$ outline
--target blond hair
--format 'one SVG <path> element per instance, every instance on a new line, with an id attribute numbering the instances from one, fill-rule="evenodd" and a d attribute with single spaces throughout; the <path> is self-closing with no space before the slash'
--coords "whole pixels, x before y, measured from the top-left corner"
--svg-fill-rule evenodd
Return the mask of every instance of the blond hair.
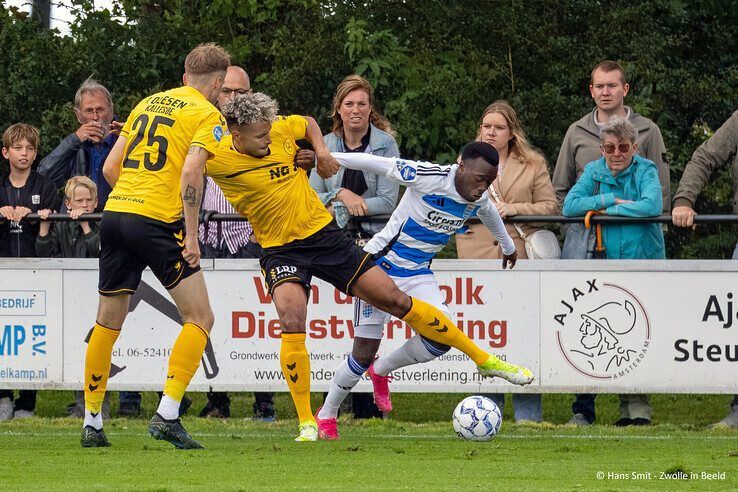
<path id="1" fill-rule="evenodd" d="M 546 162 L 544 156 L 531 145 L 528 141 L 517 114 L 510 104 L 503 100 L 498 100 L 488 106 L 483 113 L 480 119 L 480 124 L 477 133 L 477 140 L 481 139 L 481 126 L 486 116 L 492 113 L 497 113 L 503 116 L 507 123 L 512 138 L 508 142 L 509 154 L 515 154 L 522 163 L 532 163 L 538 161 Z"/>
<path id="2" fill-rule="evenodd" d="M 191 76 L 198 77 L 213 74 L 219 72 L 226 72 L 231 63 L 231 59 L 230 55 L 225 49 L 214 43 L 205 43 L 197 46 L 188 54 L 184 62 L 185 72 Z"/>
<path id="3" fill-rule="evenodd" d="M 74 192 L 76 188 L 80 186 L 89 190 L 91 195 L 92 200 L 97 199 L 97 187 L 95 183 L 88 177 L 84 176 L 74 176 L 66 182 L 64 190 L 65 196 L 67 200 L 72 201 L 74 197 Z"/>
<path id="4" fill-rule="evenodd" d="M 40 133 L 38 129 L 31 125 L 22 123 L 17 123 L 7 128 L 3 133 L 2 139 L 4 148 L 9 149 L 13 145 L 25 139 L 35 148 L 38 149 L 40 144 Z"/>
<path id="5" fill-rule="evenodd" d="M 237 96 L 226 103 L 222 109 L 222 113 L 229 127 L 236 125 L 250 125 L 256 123 L 271 123 L 276 120 L 278 111 L 278 103 L 274 99 L 263 93 L 258 92 L 254 93 L 248 93 Z"/>
<path id="6" fill-rule="evenodd" d="M 369 122 L 379 129 L 395 137 L 395 132 L 388 120 L 384 118 L 374 104 L 373 95 L 373 90 L 370 83 L 364 78 L 355 74 L 345 77 L 337 87 L 333 100 L 331 114 L 333 122 L 332 132 L 343 137 L 343 122 L 338 111 L 344 99 L 351 91 L 359 89 L 367 93 L 371 107 L 369 118 Z"/>

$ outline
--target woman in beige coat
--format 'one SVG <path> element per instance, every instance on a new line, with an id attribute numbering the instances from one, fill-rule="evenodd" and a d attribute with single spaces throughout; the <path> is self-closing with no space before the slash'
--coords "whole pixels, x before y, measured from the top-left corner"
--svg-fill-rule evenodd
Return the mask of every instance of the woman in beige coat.
<path id="1" fill-rule="evenodd" d="M 529 144 L 514 109 L 506 101 L 497 101 L 486 108 L 482 116 L 477 138 L 494 146 L 499 154 L 498 176 L 490 188 L 490 199 L 494 200 L 493 188 L 502 202 L 495 204 L 503 219 L 509 216 L 520 215 L 557 215 L 560 210 L 552 185 L 544 157 Z M 470 226 L 467 233 L 456 235 L 458 257 L 466 259 L 474 258 L 495 259 L 502 259 L 500 247 L 483 224 L 475 224 Z M 507 224 L 507 231 L 515 242 L 519 260 L 527 258 L 523 240 L 513 224 Z M 519 224 L 526 235 L 535 232 L 536 228 L 528 224 Z"/>
<path id="2" fill-rule="evenodd" d="M 506 101 L 497 101 L 486 108 L 482 116 L 476 139 L 494 145 L 499 155 L 498 176 L 490 188 L 490 198 L 495 204 L 502 218 L 517 215 L 557 215 L 560 211 L 544 157 L 529 144 L 515 111 Z M 456 234 L 458 259 L 502 259 L 501 249 L 487 228 L 481 224 L 472 224 L 465 234 Z M 525 420 L 542 421 L 541 397 L 536 394 L 514 394 L 513 401 L 516 421 Z M 523 240 L 513 224 L 506 224 L 507 231 L 515 242 L 519 260 L 527 258 Z M 519 224 L 526 236 L 532 234 L 537 229 L 529 224 Z M 491 395 L 501 409 L 504 405 L 504 395 Z M 494 200 L 495 192 L 501 201 Z"/>

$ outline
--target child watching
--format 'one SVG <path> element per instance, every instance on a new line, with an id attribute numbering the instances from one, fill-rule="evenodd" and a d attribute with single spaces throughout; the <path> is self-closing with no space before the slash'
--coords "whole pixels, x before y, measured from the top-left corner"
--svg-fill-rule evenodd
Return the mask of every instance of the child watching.
<path id="1" fill-rule="evenodd" d="M 2 156 L 9 161 L 9 174 L 0 180 L 0 257 L 36 257 L 35 241 L 39 231 L 39 221 L 30 222 L 24 219 L 28 214 L 35 213 L 47 215 L 55 206 L 58 196 L 57 189 L 51 180 L 30 169 L 37 155 L 40 138 L 39 131 L 33 126 L 20 123 L 11 126 L 4 131 L 2 138 Z M 0 421 L 16 418 L 25 418 L 34 416 L 36 397 L 36 390 L 21 390 L 19 398 L 13 402 L 13 392 L 9 390 L 0 390 Z"/>
<path id="2" fill-rule="evenodd" d="M 99 257 L 100 245 L 99 226 L 97 222 L 91 222 L 83 220 L 77 220 L 83 213 L 92 213 L 97 206 L 98 201 L 96 184 L 87 176 L 76 176 L 69 179 L 65 186 L 65 204 L 72 221 L 59 221 L 53 224 L 49 221 L 42 221 L 36 243 L 36 251 L 39 257 L 90 258 Z"/>

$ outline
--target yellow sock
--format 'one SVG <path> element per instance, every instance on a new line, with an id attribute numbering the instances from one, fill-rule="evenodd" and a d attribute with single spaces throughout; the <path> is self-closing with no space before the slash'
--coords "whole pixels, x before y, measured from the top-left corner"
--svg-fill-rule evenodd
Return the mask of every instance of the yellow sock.
<path id="1" fill-rule="evenodd" d="M 104 399 L 110 370 L 113 346 L 121 331 L 111 329 L 95 323 L 88 343 L 85 360 L 84 389 L 85 409 L 94 414 L 99 414 Z"/>
<path id="2" fill-rule="evenodd" d="M 300 424 L 314 420 L 311 408 L 310 397 L 310 361 L 305 343 L 306 333 L 282 333 L 281 337 L 280 364 L 291 394 L 298 416 Z"/>
<path id="3" fill-rule="evenodd" d="M 470 357 L 477 365 L 481 365 L 489 359 L 490 354 L 481 349 L 468 337 L 442 312 L 435 307 L 416 298 L 412 298 L 412 307 L 403 319 L 418 333 L 430 339 L 458 349 Z"/>
<path id="4" fill-rule="evenodd" d="M 185 323 L 178 337 L 173 346 L 169 362 L 166 381 L 164 387 L 163 393 L 176 401 L 181 401 L 187 387 L 198 367 L 207 343 L 208 335 L 205 330 L 193 323 Z"/>

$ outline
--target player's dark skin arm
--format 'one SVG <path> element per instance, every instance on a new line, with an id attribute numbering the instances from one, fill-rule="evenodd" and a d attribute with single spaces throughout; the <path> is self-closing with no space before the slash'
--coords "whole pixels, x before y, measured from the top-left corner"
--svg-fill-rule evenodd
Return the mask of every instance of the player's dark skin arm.
<path id="1" fill-rule="evenodd" d="M 311 150 L 307 149 L 300 149 L 295 156 L 295 164 L 299 167 L 307 171 L 313 169 L 315 166 L 315 152 Z"/>
<path id="2" fill-rule="evenodd" d="M 340 165 L 330 153 L 325 143 L 320 129 L 316 121 L 311 116 L 303 116 L 308 123 L 306 131 L 306 138 L 314 148 L 317 161 L 316 170 L 321 177 L 326 179 L 334 175 L 340 169 Z"/>

